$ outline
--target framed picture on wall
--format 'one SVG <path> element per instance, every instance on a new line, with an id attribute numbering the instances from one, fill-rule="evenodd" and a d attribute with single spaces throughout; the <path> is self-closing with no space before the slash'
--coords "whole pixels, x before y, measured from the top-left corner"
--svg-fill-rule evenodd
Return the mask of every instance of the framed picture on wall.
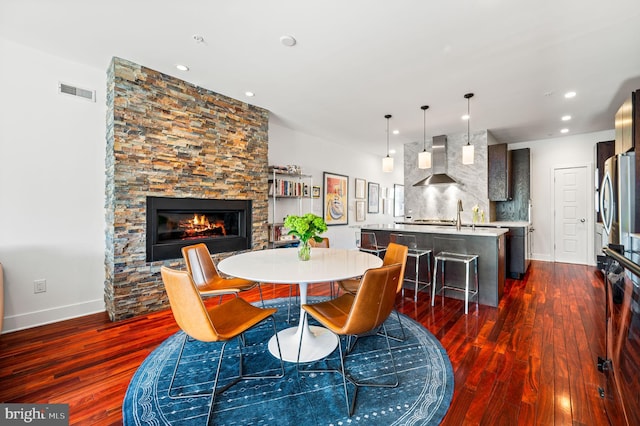
<path id="1" fill-rule="evenodd" d="M 379 195 L 380 188 L 379 184 L 370 182 L 368 184 L 368 208 L 367 213 L 379 213 Z"/>
<path id="2" fill-rule="evenodd" d="M 400 216 L 404 216 L 404 185 L 398 184 L 394 184 L 394 208 L 393 215 L 396 217 Z"/>
<path id="3" fill-rule="evenodd" d="M 320 186 L 313 186 L 312 189 L 312 197 L 315 198 L 320 198 L 320 195 L 321 191 Z"/>
<path id="4" fill-rule="evenodd" d="M 366 212 L 366 202 L 363 200 L 359 201 L 356 201 L 356 221 L 359 222 L 365 221 L 366 215 L 365 210 Z"/>
<path id="5" fill-rule="evenodd" d="M 341 175 L 327 172 L 323 172 L 324 188 L 324 195 L 323 204 L 324 212 L 323 216 L 327 225 L 344 225 L 348 224 L 348 176 Z"/>
<path id="6" fill-rule="evenodd" d="M 366 183 L 365 179 L 355 178 L 355 198 L 358 199 L 365 199 L 366 195 L 365 190 Z"/>

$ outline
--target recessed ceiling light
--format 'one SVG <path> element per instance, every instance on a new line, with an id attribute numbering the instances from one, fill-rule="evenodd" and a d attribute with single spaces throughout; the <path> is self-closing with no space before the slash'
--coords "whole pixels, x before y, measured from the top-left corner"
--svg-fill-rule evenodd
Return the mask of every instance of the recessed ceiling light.
<path id="1" fill-rule="evenodd" d="M 461 119 L 464 120 L 468 120 L 470 119 L 470 115 L 466 114 L 465 113 L 462 117 L 461 115 Z"/>
<path id="2" fill-rule="evenodd" d="M 189 71 L 189 67 L 185 65 L 180 64 L 176 64 L 176 68 L 181 71 Z"/>
<path id="3" fill-rule="evenodd" d="M 568 121 L 572 119 L 571 115 L 565 115 L 561 117 L 562 122 L 563 121 Z"/>
<path id="4" fill-rule="evenodd" d="M 396 150 L 394 149 L 390 149 L 389 152 L 389 154 L 395 154 L 396 152 Z"/>
<path id="5" fill-rule="evenodd" d="M 395 135 L 399 134 L 400 132 L 400 131 L 396 129 L 395 131 L 394 129 L 392 133 Z"/>
<path id="6" fill-rule="evenodd" d="M 250 91 L 246 91 L 245 94 L 245 96 L 250 97 L 254 97 L 255 95 L 255 93 Z"/>
<path id="7" fill-rule="evenodd" d="M 280 37 L 280 42 L 285 46 L 289 47 L 293 47 L 297 43 L 296 39 L 292 36 L 288 35 L 285 35 Z"/>
<path id="8" fill-rule="evenodd" d="M 569 132 L 569 129 L 568 128 L 564 128 L 559 131 L 564 134 Z"/>
<path id="9" fill-rule="evenodd" d="M 572 91 L 565 93 L 564 97 L 568 99 L 572 98 L 576 96 L 576 92 L 575 91 Z"/>

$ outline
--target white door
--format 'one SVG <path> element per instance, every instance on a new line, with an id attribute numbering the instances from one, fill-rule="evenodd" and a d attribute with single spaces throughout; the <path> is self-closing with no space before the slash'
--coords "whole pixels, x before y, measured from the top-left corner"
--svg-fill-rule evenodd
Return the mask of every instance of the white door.
<path id="1" fill-rule="evenodd" d="M 587 192 L 588 181 L 587 166 L 560 168 L 554 170 L 554 229 L 555 243 L 554 258 L 556 262 L 560 262 L 580 264 L 588 264 L 588 231 L 591 227 L 587 212 L 589 207 Z"/>

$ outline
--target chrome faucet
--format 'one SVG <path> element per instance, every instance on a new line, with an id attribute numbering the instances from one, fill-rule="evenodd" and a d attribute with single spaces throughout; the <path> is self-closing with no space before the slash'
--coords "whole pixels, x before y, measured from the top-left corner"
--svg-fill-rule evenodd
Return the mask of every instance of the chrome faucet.
<path id="1" fill-rule="evenodd" d="M 456 226 L 456 230 L 459 231 L 461 230 L 461 213 L 463 210 L 462 201 L 459 199 L 457 203 L 457 209 Z"/>

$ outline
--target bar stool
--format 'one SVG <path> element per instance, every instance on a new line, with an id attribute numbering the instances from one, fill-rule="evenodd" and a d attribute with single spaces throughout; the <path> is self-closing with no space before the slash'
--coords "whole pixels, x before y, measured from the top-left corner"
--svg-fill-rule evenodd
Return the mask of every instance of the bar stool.
<path id="1" fill-rule="evenodd" d="M 432 276 L 431 271 L 431 265 L 432 249 L 427 249 L 417 248 L 416 238 L 415 235 L 396 233 L 391 233 L 389 237 L 391 242 L 406 246 L 408 247 L 407 257 L 413 258 L 415 262 L 415 271 L 414 282 L 415 286 L 414 301 L 417 302 L 418 291 L 427 288 L 431 283 Z M 427 256 L 427 281 L 419 281 L 419 272 L 420 260 L 422 256 Z M 404 293 L 404 287 L 403 289 L 403 295 Z"/>
<path id="2" fill-rule="evenodd" d="M 434 306 L 437 285 L 438 261 L 441 261 L 441 280 L 442 286 L 440 290 L 444 296 L 446 290 L 462 291 L 465 295 L 465 314 L 468 314 L 468 303 L 470 298 L 478 295 L 478 255 L 474 254 L 467 254 L 465 239 L 445 238 L 434 237 L 434 247 L 438 252 L 434 257 L 434 267 L 432 293 L 431 306 Z M 463 288 L 446 284 L 445 279 L 445 263 L 448 262 L 464 263 L 466 274 L 465 287 Z M 474 262 L 475 282 L 475 288 L 472 292 L 469 288 L 470 282 L 470 264 Z"/>
<path id="3" fill-rule="evenodd" d="M 386 247 L 378 245 L 375 233 L 371 232 L 360 232 L 360 243 L 358 247 L 360 251 L 366 252 L 374 254 L 379 257 L 383 255 L 386 250 Z"/>

